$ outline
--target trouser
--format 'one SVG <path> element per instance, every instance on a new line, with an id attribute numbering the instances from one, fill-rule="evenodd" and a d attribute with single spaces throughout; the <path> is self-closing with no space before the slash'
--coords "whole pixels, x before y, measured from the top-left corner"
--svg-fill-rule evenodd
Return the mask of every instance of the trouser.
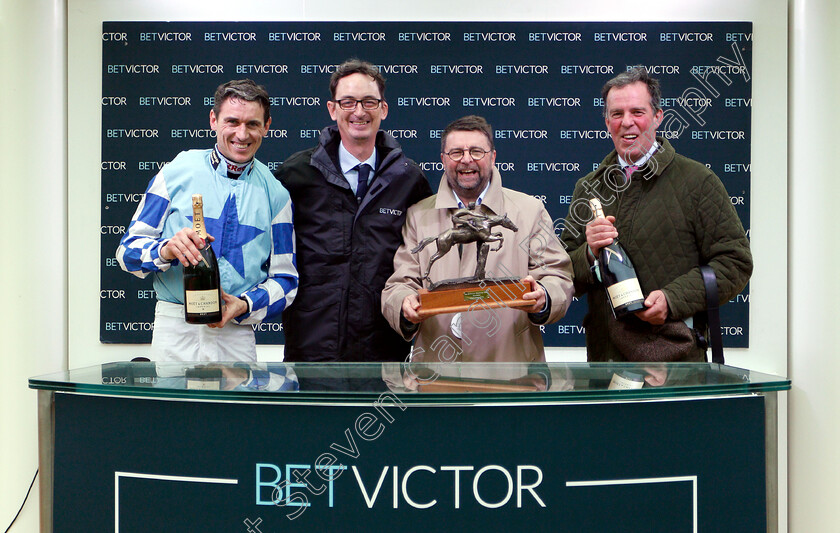
<path id="1" fill-rule="evenodd" d="M 184 306 L 162 301 L 156 303 L 154 327 L 150 355 L 150 359 L 157 362 L 202 362 L 235 361 L 254 362 L 256 358 L 255 338 L 253 328 L 248 325 L 239 325 L 229 322 L 222 328 L 211 328 L 206 325 L 190 324 L 184 321 Z"/>

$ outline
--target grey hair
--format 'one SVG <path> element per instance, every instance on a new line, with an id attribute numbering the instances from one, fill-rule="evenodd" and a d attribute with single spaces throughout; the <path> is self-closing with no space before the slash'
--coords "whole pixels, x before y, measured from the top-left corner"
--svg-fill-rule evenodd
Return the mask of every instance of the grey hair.
<path id="1" fill-rule="evenodd" d="M 661 109 L 660 103 L 661 99 L 661 90 L 659 80 L 651 77 L 645 67 L 639 66 L 635 66 L 624 72 L 623 72 L 611 79 L 603 86 L 601 93 L 604 104 L 603 111 L 605 117 L 607 114 L 606 102 L 608 93 L 614 88 L 620 88 L 638 82 L 644 83 L 647 87 L 650 98 L 650 102 L 654 115 Z"/>

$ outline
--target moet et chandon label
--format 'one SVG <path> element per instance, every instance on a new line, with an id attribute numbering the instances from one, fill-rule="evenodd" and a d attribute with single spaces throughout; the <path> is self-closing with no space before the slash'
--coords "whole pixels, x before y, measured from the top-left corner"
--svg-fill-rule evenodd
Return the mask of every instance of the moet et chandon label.
<path id="1" fill-rule="evenodd" d="M 186 291 L 185 296 L 185 300 L 186 312 L 191 313 L 207 313 L 218 312 L 220 308 L 218 293 L 214 288 L 210 290 L 190 291 Z"/>

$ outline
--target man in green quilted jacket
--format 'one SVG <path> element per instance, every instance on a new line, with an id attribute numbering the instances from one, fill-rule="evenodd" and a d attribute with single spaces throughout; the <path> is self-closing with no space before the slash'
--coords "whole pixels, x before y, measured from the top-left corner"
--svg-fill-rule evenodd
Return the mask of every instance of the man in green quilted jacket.
<path id="1" fill-rule="evenodd" d="M 698 333 L 705 337 L 705 325 L 697 314 L 706 308 L 705 289 L 699 267 L 707 264 L 715 271 L 720 303 L 728 302 L 746 286 L 753 268 L 749 244 L 743 227 L 719 178 L 703 164 L 678 154 L 667 140 L 655 134 L 663 118 L 659 83 L 642 68 L 634 68 L 608 81 L 603 88 L 605 122 L 615 148 L 594 171 L 577 182 L 561 239 L 573 261 L 576 295 L 587 294 L 589 309 L 583 323 L 586 329 L 587 358 L 591 361 L 705 361 L 706 348 Z M 617 238 L 632 259 L 644 297 L 644 309 L 617 321 L 614 317 L 604 288 L 591 269 L 598 252 Z M 599 198 L 607 218 L 594 219 L 588 205 L 590 198 Z"/>

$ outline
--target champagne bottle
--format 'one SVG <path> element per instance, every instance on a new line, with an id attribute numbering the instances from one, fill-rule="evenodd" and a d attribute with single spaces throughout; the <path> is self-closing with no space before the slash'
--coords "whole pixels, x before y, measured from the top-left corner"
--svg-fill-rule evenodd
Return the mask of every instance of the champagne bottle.
<path id="1" fill-rule="evenodd" d="M 615 238 L 612 243 L 602 248 L 599 252 L 597 261 L 601 276 L 601 280 L 607 292 L 615 318 L 620 318 L 628 314 L 644 309 L 644 296 L 641 290 L 634 267 L 627 253 Z M 593 213 L 596 218 L 605 218 L 601 203 L 596 197 L 589 201 Z"/>
<path id="2" fill-rule="evenodd" d="M 201 256 L 198 265 L 184 265 L 183 272 L 183 277 L 185 296 L 185 319 L 187 323 L 196 324 L 206 324 L 218 322 L 222 319 L 221 304 L 220 278 L 217 260 L 214 252 L 207 237 L 203 216 L 203 200 L 200 194 L 192 195 L 193 215 L 193 229 L 206 243 L 200 251 Z"/>

